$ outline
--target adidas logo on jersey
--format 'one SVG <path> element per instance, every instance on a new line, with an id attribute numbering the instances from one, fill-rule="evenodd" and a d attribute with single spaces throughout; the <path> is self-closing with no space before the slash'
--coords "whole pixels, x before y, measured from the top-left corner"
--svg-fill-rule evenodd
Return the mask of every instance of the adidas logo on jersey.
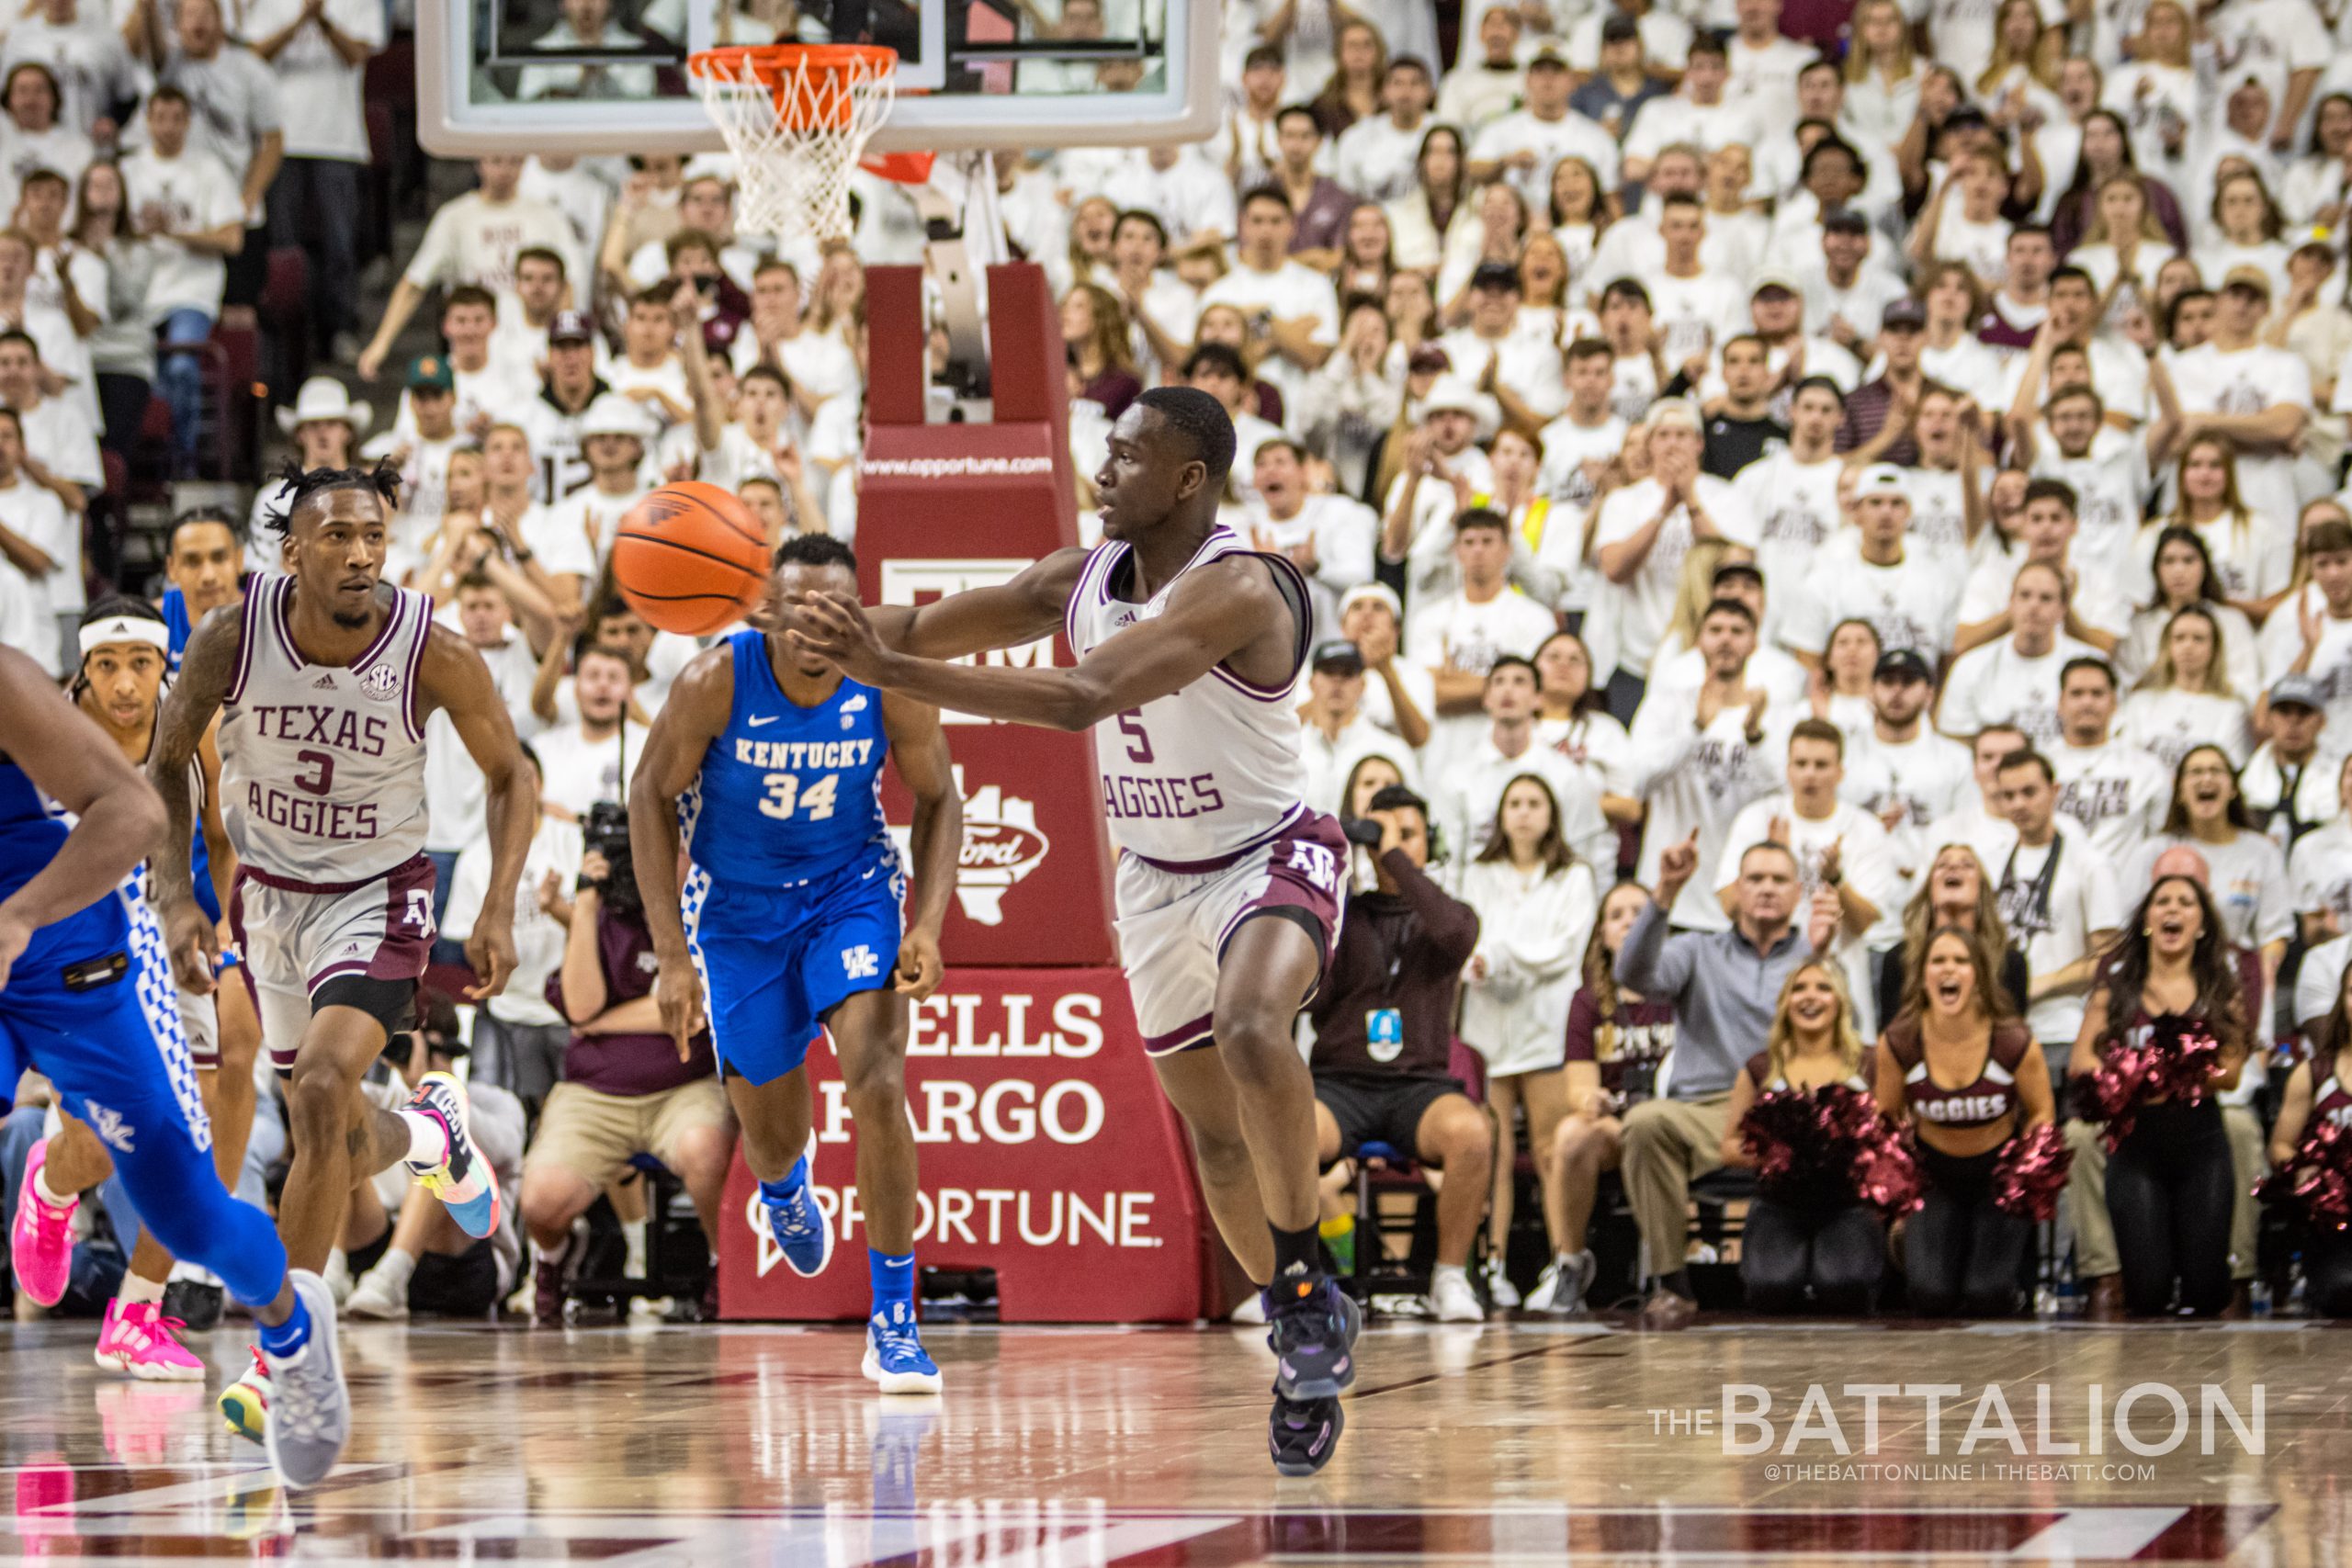
<path id="1" fill-rule="evenodd" d="M 332 690 L 335 689 L 336 684 L 332 676 L 327 674 L 322 674 L 312 684 L 313 689 L 325 690 Z"/>

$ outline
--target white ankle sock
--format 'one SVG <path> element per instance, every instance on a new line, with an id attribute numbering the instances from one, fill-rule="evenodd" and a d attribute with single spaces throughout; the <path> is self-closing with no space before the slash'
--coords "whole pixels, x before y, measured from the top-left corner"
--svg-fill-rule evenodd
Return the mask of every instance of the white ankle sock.
<path id="1" fill-rule="evenodd" d="M 380 1277 L 396 1293 L 404 1291 L 417 1266 L 417 1259 L 403 1249 L 390 1247 L 369 1271 L 370 1277 Z"/>
<path id="2" fill-rule="evenodd" d="M 126 1273 L 118 1293 L 118 1299 L 127 1304 L 160 1303 L 164 1292 L 164 1282 L 146 1280 L 133 1274 Z"/>
<path id="3" fill-rule="evenodd" d="M 77 1201 L 76 1196 L 58 1194 L 47 1181 L 48 1168 L 45 1163 L 34 1175 L 32 1185 L 35 1195 L 40 1201 L 51 1208 L 61 1209 L 72 1207 Z"/>
<path id="4" fill-rule="evenodd" d="M 448 1158 L 448 1137 L 438 1119 L 415 1111 L 403 1110 L 396 1112 L 409 1131 L 410 1144 L 406 1158 L 409 1162 L 437 1167 Z"/>
<path id="5" fill-rule="evenodd" d="M 1462 1279 L 1466 1282 L 1466 1266 L 1439 1264 L 1434 1266 L 1431 1278 L 1432 1289 L 1440 1281 L 1450 1276 Z"/>

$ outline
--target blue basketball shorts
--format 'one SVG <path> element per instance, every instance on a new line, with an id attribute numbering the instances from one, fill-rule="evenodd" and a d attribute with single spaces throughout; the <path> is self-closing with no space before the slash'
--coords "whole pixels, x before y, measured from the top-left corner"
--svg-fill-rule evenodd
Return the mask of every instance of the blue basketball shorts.
<path id="1" fill-rule="evenodd" d="M 717 1055 L 725 1069 L 756 1086 L 798 1068 L 830 1013 L 851 995 L 891 987 L 902 931 L 906 877 L 895 854 L 883 854 L 809 884 L 778 890 L 717 880 L 701 864 L 691 865 L 682 893 L 682 914 L 694 963 L 701 979 Z"/>

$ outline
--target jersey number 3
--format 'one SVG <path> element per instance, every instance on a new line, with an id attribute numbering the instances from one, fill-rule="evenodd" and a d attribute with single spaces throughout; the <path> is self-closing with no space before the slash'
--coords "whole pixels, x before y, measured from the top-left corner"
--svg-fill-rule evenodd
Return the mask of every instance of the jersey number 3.
<path id="1" fill-rule="evenodd" d="M 798 812 L 808 821 L 828 819 L 834 812 L 837 774 L 827 773 L 817 780 L 805 793 L 798 790 L 798 775 L 787 771 L 764 774 L 765 795 L 757 804 L 762 814 L 779 820 L 789 819 Z"/>

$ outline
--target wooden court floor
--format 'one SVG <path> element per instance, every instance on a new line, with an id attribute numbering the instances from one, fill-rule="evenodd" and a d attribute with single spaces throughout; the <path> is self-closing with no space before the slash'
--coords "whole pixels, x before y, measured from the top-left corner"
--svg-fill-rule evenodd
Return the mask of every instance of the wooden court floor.
<path id="1" fill-rule="evenodd" d="M 1340 1455 L 1318 1478 L 1278 1479 L 1262 1449 L 1271 1362 L 1258 1330 L 935 1327 L 928 1337 L 949 1383 L 938 1400 L 879 1400 L 859 1375 L 854 1331 L 761 1325 L 533 1330 L 514 1326 L 345 1325 L 359 1427 L 343 1468 L 322 1488 L 286 1499 L 254 1450 L 220 1428 L 205 1387 L 124 1382 L 91 1365 L 92 1323 L 1 1327 L 0 1466 L 14 1511 L 0 1536 L 0 1559 L 433 1561 L 638 1564 L 1085 1568 L 1092 1564 L 1459 1563 L 2223 1562 L 2324 1568 L 2352 1561 L 2352 1334 L 2298 1322 L 2169 1326 L 1711 1325 L 1667 1336 L 1601 1325 L 1376 1325 L 1365 1337 Z M 1770 1451 L 1730 1452 L 1720 1424 L 1728 1386 L 1738 1409 L 1771 1399 Z M 220 1375 L 243 1355 L 243 1337 L 226 1329 L 196 1341 Z M 2242 1437 L 2218 1404 L 2210 1453 L 2199 1434 L 2206 1385 L 2252 1429 Z M 1865 1385 L 1879 1385 L 1875 1453 L 1867 1443 Z M 2104 1441 L 2089 1440 L 2096 1387 Z"/>

